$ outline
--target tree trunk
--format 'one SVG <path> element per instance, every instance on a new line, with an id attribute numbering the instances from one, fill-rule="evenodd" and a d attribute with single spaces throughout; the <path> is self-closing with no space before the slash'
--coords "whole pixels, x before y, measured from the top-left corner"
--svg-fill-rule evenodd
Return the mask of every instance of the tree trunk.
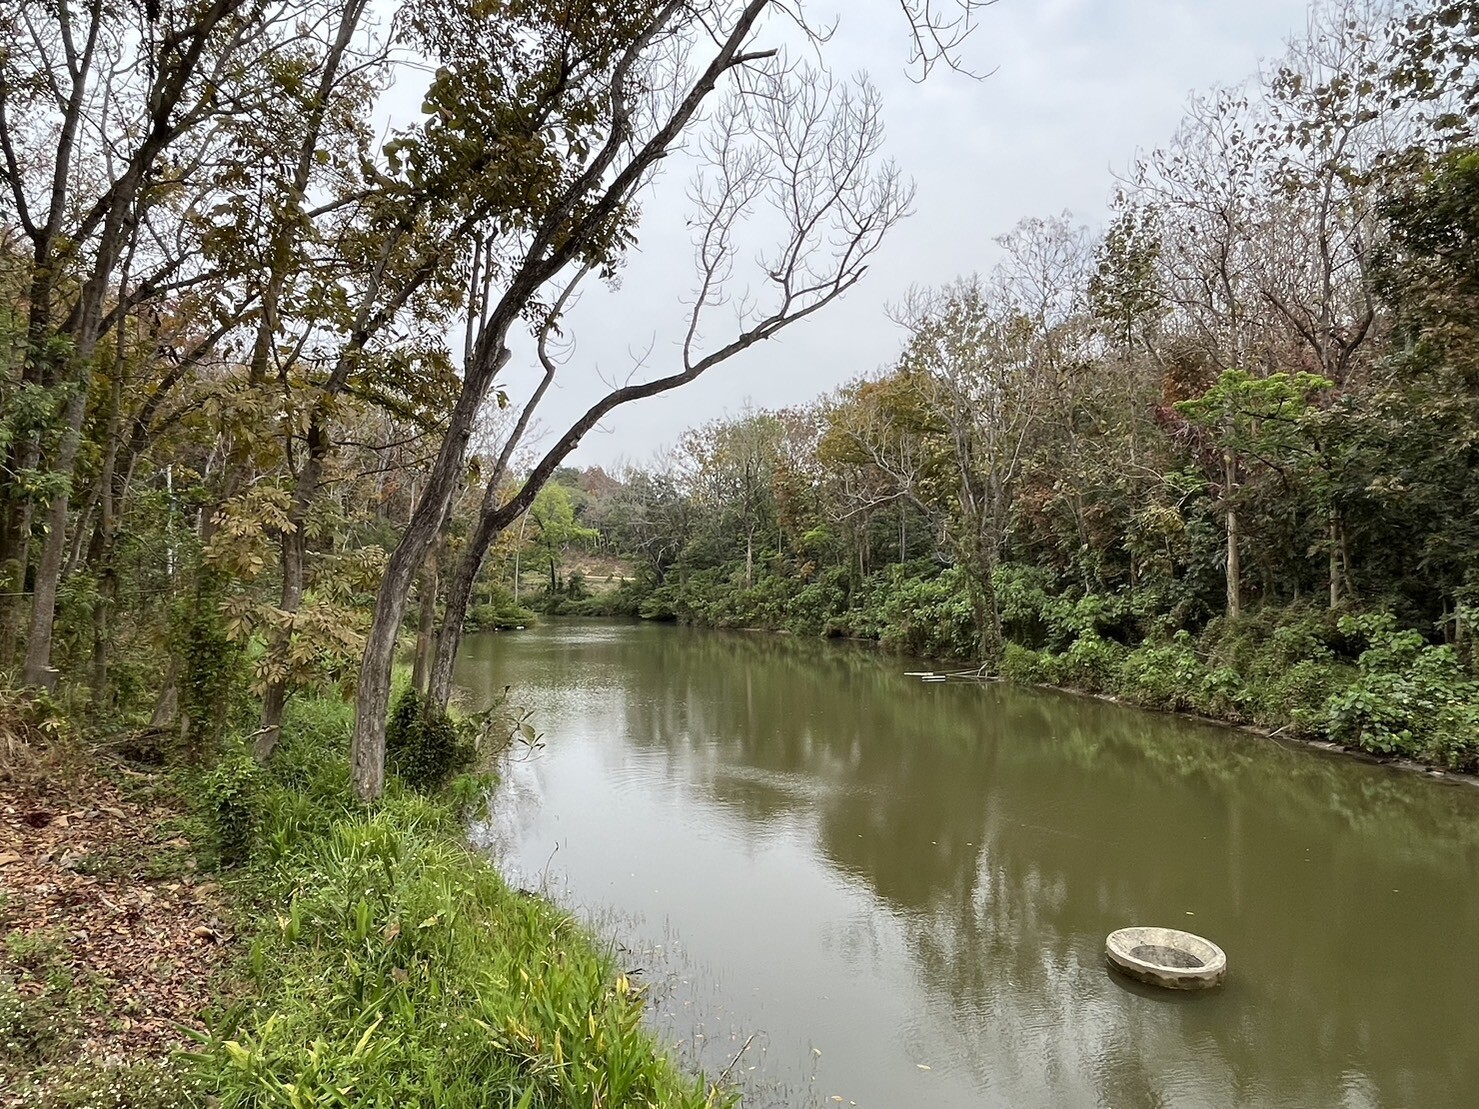
<path id="1" fill-rule="evenodd" d="M 77 385 L 77 391 L 67 404 L 67 422 L 53 472 L 68 480 L 53 498 L 47 512 L 47 532 L 36 574 L 23 674 L 24 685 L 51 689 L 57 672 L 50 666 L 57 596 L 67 546 L 70 499 L 68 488 L 81 442 L 81 430 L 86 407 L 87 392 L 85 381 Z"/>
<path id="2" fill-rule="evenodd" d="M 107 695 L 108 653 L 110 642 L 110 624 L 111 610 L 116 602 L 118 588 L 116 567 L 114 563 L 116 548 L 116 530 L 109 494 L 104 491 L 102 498 L 99 547 L 97 554 L 97 596 L 93 614 L 92 695 L 95 703 L 102 704 Z"/>
<path id="3" fill-rule="evenodd" d="M 354 730 L 351 741 L 351 776 L 358 797 L 365 802 L 376 800 L 384 790 L 385 736 L 395 647 L 410 588 L 444 520 L 462 472 L 474 419 L 496 373 L 506 364 L 511 354 L 501 343 L 512 320 L 489 328 L 488 334 L 499 336 L 495 354 L 473 367 L 449 419 L 443 445 L 429 472 L 427 483 L 404 534 L 390 556 L 377 597 L 359 673 Z"/>
<path id="4" fill-rule="evenodd" d="M 488 552 L 502 531 L 491 514 L 483 511 L 448 585 L 442 625 L 437 635 L 435 655 L 428 692 L 427 707 L 445 712 L 450 701 L 454 668 L 474 586 Z M 516 546 L 514 600 L 518 601 L 518 550 Z M 528 518 L 526 514 L 521 516 L 520 541 Z"/>
<path id="5" fill-rule="evenodd" d="M 1237 513 L 1231 502 L 1235 478 L 1233 461 L 1230 453 L 1224 453 L 1224 494 L 1226 517 L 1227 556 L 1226 561 L 1226 599 L 1227 615 L 1235 620 L 1241 613 L 1241 574 L 1239 540 L 1239 523 Z"/>
<path id="6" fill-rule="evenodd" d="M 291 649 L 296 615 L 301 606 L 306 584 L 306 534 L 301 522 L 283 534 L 281 546 L 282 585 L 279 608 L 287 615 L 285 624 L 274 631 L 267 648 L 271 673 L 264 696 L 261 723 L 253 744 L 253 755 L 262 764 L 268 763 L 280 738 L 283 715 L 291 689 Z"/>
<path id="7" fill-rule="evenodd" d="M 977 637 L 978 662 L 989 671 L 994 672 L 999 668 L 1003 645 L 1000 613 L 994 586 L 992 559 L 983 556 L 972 574 L 972 599 L 975 617 Z"/>
<path id="8" fill-rule="evenodd" d="M 1341 599 L 1340 586 L 1340 559 L 1338 518 L 1333 508 L 1329 513 L 1327 529 L 1328 561 L 1329 608 L 1334 609 L 1338 607 Z"/>
<path id="9" fill-rule="evenodd" d="M 57 594 L 66 551 L 71 489 L 80 447 L 98 345 L 108 325 L 103 308 L 126 244 L 130 242 L 138 220 L 132 204 L 144 177 L 144 166 L 134 161 L 112 191 L 114 199 L 102 224 L 91 273 L 82 285 L 71 332 L 75 345 L 70 360 L 72 393 L 67 402 L 61 441 L 50 473 L 62 481 L 47 510 L 47 533 L 36 576 L 32 612 L 23 673 L 24 684 L 50 686 L 56 675 L 50 664 Z M 120 288 L 127 284 L 129 265 L 124 263 Z M 124 327 L 124 314 L 111 326 Z"/>
<path id="10" fill-rule="evenodd" d="M 423 570 L 418 588 L 419 600 L 419 621 L 412 681 L 412 687 L 419 694 L 428 694 L 433 667 L 433 650 L 436 640 L 435 631 L 436 609 L 439 576 L 438 572 L 439 552 L 433 549 Z"/>

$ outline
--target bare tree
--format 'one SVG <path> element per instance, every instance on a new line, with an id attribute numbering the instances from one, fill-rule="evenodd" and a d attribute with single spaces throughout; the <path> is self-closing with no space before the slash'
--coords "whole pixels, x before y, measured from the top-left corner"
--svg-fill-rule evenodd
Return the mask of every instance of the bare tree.
<path id="1" fill-rule="evenodd" d="M 478 523 L 450 584 L 431 685 L 431 706 L 442 710 L 450 695 L 452 672 L 473 583 L 490 546 L 526 509 L 546 479 L 600 420 L 622 405 L 680 387 L 836 299 L 860 279 L 885 232 L 906 213 L 912 192 L 891 166 L 875 164 L 883 133 L 876 91 L 865 80 L 842 86 L 806 67 L 787 67 L 778 58 L 734 84 L 700 143 L 701 164 L 689 194 L 694 206 L 696 291 L 688 312 L 679 366 L 670 374 L 610 389 L 557 439 L 508 498 L 500 492 L 510 456 L 558 369 L 546 345 L 571 290 L 563 291 L 540 332 L 538 351 L 545 372 L 491 473 Z M 781 229 L 780 241 L 760 262 L 768 297 L 748 296 L 737 306 L 735 332 L 723 343 L 704 343 L 705 323 L 715 308 L 730 304 L 740 233 L 753 209 L 761 206 Z"/>
<path id="2" fill-rule="evenodd" d="M 949 460 L 957 516 L 948 532 L 957 562 L 965 569 L 976 621 L 978 658 L 984 667 L 995 667 L 1001 657 L 1001 622 L 993 578 L 1006 543 L 1013 506 L 1034 434 L 1043 421 L 1052 384 L 1035 363 L 1034 346 L 1036 332 L 1013 299 L 1009 271 L 998 271 L 988 285 L 975 277 L 918 298 L 912 308 L 911 337 L 900 366 L 916 376 L 925 390 Z"/>

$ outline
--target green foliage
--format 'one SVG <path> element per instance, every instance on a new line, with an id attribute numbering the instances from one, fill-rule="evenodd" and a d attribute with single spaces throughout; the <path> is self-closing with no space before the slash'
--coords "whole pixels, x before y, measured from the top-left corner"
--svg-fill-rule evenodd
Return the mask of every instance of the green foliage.
<path id="1" fill-rule="evenodd" d="M 849 598 L 848 593 L 849 571 L 839 566 L 827 571 L 816 580 L 806 583 L 786 602 L 786 628 L 799 634 L 814 636 L 827 636 L 841 634 L 846 626 Z"/>
<path id="2" fill-rule="evenodd" d="M 1342 630 L 1369 643 L 1358 659 L 1359 674 L 1350 686 L 1330 697 L 1327 706 L 1327 727 L 1332 738 L 1382 754 L 1402 754 L 1447 766 L 1469 769 L 1479 765 L 1479 680 L 1467 671 L 1451 646 L 1429 646 L 1417 632 L 1399 630 L 1390 615 L 1347 617 L 1341 623 Z"/>
<path id="3" fill-rule="evenodd" d="M 219 606 L 223 582 L 212 570 L 202 570 L 196 595 L 182 598 L 174 614 L 171 639 L 175 656 L 183 661 L 179 695 L 180 709 L 190 723 L 186 738 L 186 754 L 193 760 L 202 760 L 235 721 L 250 710 L 250 677 L 244 648 L 228 634 Z"/>
<path id="4" fill-rule="evenodd" d="M 199 795 L 221 862 L 228 866 L 239 865 L 249 856 L 258 833 L 264 794 L 265 774 L 260 764 L 247 753 L 243 751 L 226 755 L 200 779 Z"/>
<path id="5" fill-rule="evenodd" d="M 933 577 L 913 577 L 902 567 L 892 567 L 866 581 L 860 593 L 860 611 L 852 624 L 855 634 L 874 633 L 882 646 L 908 654 L 954 660 L 970 660 L 976 651 L 975 614 L 963 570 L 953 567 Z"/>
<path id="6" fill-rule="evenodd" d="M 543 899 L 510 889 L 485 860 L 463 846 L 456 805 L 487 783 L 462 782 L 455 798 L 433 798 L 393 788 L 377 810 L 366 812 L 330 787 L 346 777 L 336 704 L 288 720 L 283 739 L 287 773 L 275 767 L 262 844 L 288 843 L 286 851 L 262 851 L 243 884 L 262 902 L 245 965 L 256 997 L 224 1015 L 191 1058 L 196 1077 L 223 1109 L 320 1105 L 461 1107 L 481 1105 L 550 1109 L 626 1105 L 673 1109 L 727 1104 L 671 1065 L 642 1024 L 642 996 L 570 919 Z"/>
<path id="7" fill-rule="evenodd" d="M 459 824 L 486 818 L 493 792 L 498 783 L 498 776 L 492 772 L 482 773 L 461 773 L 454 776 L 447 784 L 443 792 L 447 802 L 457 816 Z"/>
<path id="8" fill-rule="evenodd" d="M 541 488 L 529 510 L 529 517 L 535 526 L 532 538 L 533 551 L 550 569 L 550 592 L 557 592 L 558 567 L 566 550 L 570 547 L 579 544 L 589 545 L 600 537 L 597 531 L 582 524 L 577 520 L 575 504 L 570 490 L 558 483 L 552 482 Z"/>
<path id="9" fill-rule="evenodd" d="M 1005 645 L 1001 665 L 1001 674 L 1006 680 L 1022 684 L 1046 684 L 1050 682 L 1049 668 L 1042 653 L 1009 640 Z"/>
<path id="10" fill-rule="evenodd" d="M 1084 631 L 1062 654 L 1045 656 L 1043 662 L 1047 676 L 1052 683 L 1093 692 L 1113 692 L 1126 654 L 1125 647 L 1102 638 L 1092 629 Z"/>
<path id="11" fill-rule="evenodd" d="M 1199 710 L 1198 692 L 1207 676 L 1207 669 L 1192 648 L 1190 635 L 1182 630 L 1170 642 L 1143 644 L 1127 656 L 1122 663 L 1117 684 L 1118 690 L 1125 698 L 1143 706 L 1165 711 L 1190 712 Z"/>
<path id="12" fill-rule="evenodd" d="M 534 612 L 516 602 L 510 592 L 500 586 L 493 585 L 482 588 L 479 602 L 470 607 L 464 625 L 466 631 L 470 633 L 528 627 L 538 622 Z"/>
<path id="13" fill-rule="evenodd" d="M 400 694 L 391 710 L 386 733 L 386 765 L 412 788 L 429 791 L 440 788 L 456 773 L 472 764 L 476 751 L 473 741 L 449 714 L 435 710 L 415 689 L 407 688 Z"/>
<path id="14" fill-rule="evenodd" d="M 564 599 L 558 606 L 558 614 L 565 615 L 603 617 L 634 617 L 639 615 L 639 609 L 648 595 L 645 589 L 633 582 L 624 582 L 616 588 L 591 595 L 579 600 Z"/>

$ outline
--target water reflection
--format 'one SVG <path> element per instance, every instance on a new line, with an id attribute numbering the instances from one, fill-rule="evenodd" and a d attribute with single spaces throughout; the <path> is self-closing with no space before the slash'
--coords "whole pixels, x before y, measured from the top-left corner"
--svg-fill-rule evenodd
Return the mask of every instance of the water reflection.
<path id="1" fill-rule="evenodd" d="M 511 684 L 538 715 L 548 748 L 509 774 L 501 813 L 509 865 L 535 873 L 551 858 L 573 897 L 663 922 L 704 959 L 725 1012 L 769 1035 L 771 1078 L 869 1105 L 1467 1105 L 1479 1074 L 1479 1023 L 1472 1019 L 1479 955 L 1470 939 L 1479 920 L 1479 793 L 1088 699 L 1000 687 L 926 685 L 902 675 L 913 667 L 860 647 L 632 624 L 573 624 L 469 642 L 460 678 L 475 693 Z M 1103 935 L 1128 923 L 1179 923 L 1215 938 L 1230 954 L 1229 984 L 1215 995 L 1187 998 L 1124 987 L 1102 968 Z"/>

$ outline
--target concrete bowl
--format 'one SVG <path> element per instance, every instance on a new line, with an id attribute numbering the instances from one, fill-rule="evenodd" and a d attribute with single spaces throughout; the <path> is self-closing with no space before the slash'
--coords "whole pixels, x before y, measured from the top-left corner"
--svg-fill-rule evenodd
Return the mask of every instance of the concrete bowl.
<path id="1" fill-rule="evenodd" d="M 1165 988 L 1187 990 L 1211 988 L 1221 983 L 1226 973 L 1226 957 L 1221 948 L 1207 939 L 1179 930 L 1151 927 L 1131 927 L 1112 932 L 1106 940 L 1106 957 L 1113 968 L 1141 982 Z"/>

